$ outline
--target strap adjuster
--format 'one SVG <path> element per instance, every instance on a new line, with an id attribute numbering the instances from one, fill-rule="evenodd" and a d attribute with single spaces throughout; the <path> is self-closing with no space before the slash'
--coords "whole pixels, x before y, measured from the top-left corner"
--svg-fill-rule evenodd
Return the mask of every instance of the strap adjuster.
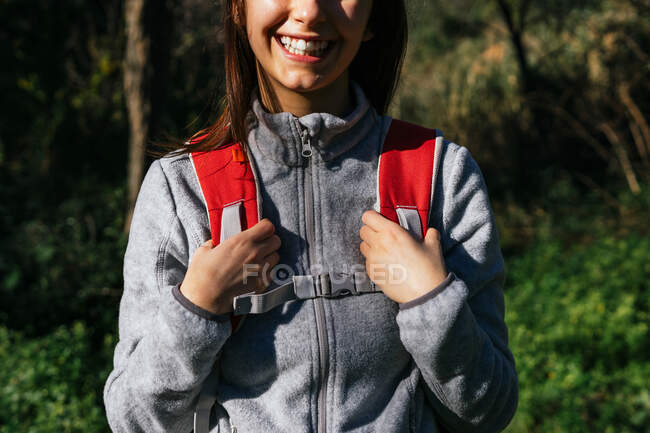
<path id="1" fill-rule="evenodd" d="M 328 297 L 336 297 L 352 295 L 356 295 L 360 294 L 357 292 L 354 280 L 354 274 L 350 274 L 334 272 L 329 273 L 331 274 L 326 274 L 328 278 L 330 285 L 330 293 Z"/>
<path id="2" fill-rule="evenodd" d="M 337 272 L 332 272 L 315 275 L 301 275 L 293 277 L 297 298 L 302 299 L 308 299 L 317 297 L 334 298 L 352 295 L 357 295 L 361 293 L 359 284 L 355 282 L 354 274 L 349 274 Z"/>
<path id="3" fill-rule="evenodd" d="M 315 295 L 318 297 L 331 297 L 331 291 L 329 274 L 325 273 L 322 273 L 314 276 L 314 285 Z"/>
<path id="4" fill-rule="evenodd" d="M 336 272 L 330 272 L 317 275 L 313 278 L 315 296 L 317 297 L 334 298 L 358 294 L 354 282 L 354 277 L 352 274 L 348 274 Z"/>

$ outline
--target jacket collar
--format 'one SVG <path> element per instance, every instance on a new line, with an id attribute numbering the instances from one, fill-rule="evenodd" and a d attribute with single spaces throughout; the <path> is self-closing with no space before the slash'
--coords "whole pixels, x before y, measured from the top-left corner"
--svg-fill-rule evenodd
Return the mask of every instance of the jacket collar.
<path id="1" fill-rule="evenodd" d="M 330 161 L 353 147 L 367 135 L 376 119 L 376 114 L 370 105 L 361 87 L 356 82 L 351 82 L 354 99 L 354 108 L 348 115 L 342 118 L 329 113 L 311 113 L 301 117 L 297 117 L 290 113 L 286 112 L 272 114 L 265 110 L 257 97 L 252 100 L 252 109 L 249 113 L 249 127 L 248 144 L 255 147 L 263 157 L 291 166 L 303 165 L 301 153 L 305 142 L 308 138 L 313 154 L 318 154 L 323 161 Z"/>

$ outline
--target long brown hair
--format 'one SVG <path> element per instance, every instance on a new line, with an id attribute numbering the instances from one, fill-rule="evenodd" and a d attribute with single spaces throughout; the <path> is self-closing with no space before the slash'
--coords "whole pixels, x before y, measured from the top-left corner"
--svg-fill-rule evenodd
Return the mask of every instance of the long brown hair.
<path id="1" fill-rule="evenodd" d="M 277 113 L 279 105 L 269 85 L 266 77 L 249 44 L 245 24 L 245 0 L 223 0 L 222 5 L 222 23 L 224 34 L 226 85 L 222 103 L 223 111 L 215 123 L 197 133 L 188 141 L 157 144 L 162 152 L 149 152 L 159 157 L 168 153 L 180 154 L 212 150 L 220 146 L 234 142 L 245 143 L 248 132 L 246 118 L 251 106 L 252 94 L 259 85 L 270 98 L 270 110 Z M 384 1 L 374 0 L 368 26 L 374 35 L 372 39 L 363 42 L 349 69 L 350 77 L 362 87 L 371 105 L 381 114 L 385 113 L 396 89 L 406 49 L 408 34 L 407 19 L 404 0 L 394 0 Z"/>

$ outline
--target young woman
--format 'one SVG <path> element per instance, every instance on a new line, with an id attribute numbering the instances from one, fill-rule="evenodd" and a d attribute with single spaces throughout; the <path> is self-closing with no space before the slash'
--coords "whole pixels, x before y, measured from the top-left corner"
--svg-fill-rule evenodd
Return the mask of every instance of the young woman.
<path id="1" fill-rule="evenodd" d="M 219 356 L 217 399 L 210 421 L 211 432 L 371 432 L 500 431 L 508 424 L 517 406 L 518 386 L 513 356 L 508 348 L 502 289 L 505 272 L 494 220 L 482 174 L 466 148 L 444 140 L 429 225 L 423 243 L 372 209 L 377 197 L 377 160 L 392 119 L 384 115 L 397 81 L 406 44 L 406 19 L 403 1 L 341 0 L 226 0 L 224 6 L 227 85 L 226 109 L 217 124 L 175 152 L 151 164 L 137 201 L 124 263 L 125 286 L 118 317 L 120 338 L 104 392 L 108 420 L 114 432 L 191 432 L 194 410 L 203 384 Z M 259 176 L 263 220 L 214 247 L 205 202 L 190 154 L 234 142 L 242 143 Z M 381 291 L 362 295 L 290 301 L 263 314 L 249 315 L 235 333 L 230 320 L 234 297 L 252 291 L 264 293 L 276 264 L 289 269 L 296 275 L 315 274 L 314 266 L 337 272 L 359 264 Z M 373 270 L 382 265 L 398 265 L 407 277 L 389 280 Z M 241 270 L 247 265 L 259 265 L 266 271 L 254 279 Z"/>

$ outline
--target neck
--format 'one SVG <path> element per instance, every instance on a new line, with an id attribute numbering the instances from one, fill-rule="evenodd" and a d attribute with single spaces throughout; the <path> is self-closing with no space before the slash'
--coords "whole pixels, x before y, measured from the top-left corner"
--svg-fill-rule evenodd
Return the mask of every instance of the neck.
<path id="1" fill-rule="evenodd" d="M 298 117 L 313 113 L 330 113 L 342 118 L 351 111 L 351 100 L 349 88 L 349 80 L 347 71 L 339 78 L 329 85 L 311 92 L 300 92 L 289 89 L 277 83 L 271 83 L 267 80 L 260 79 L 260 94 L 261 102 L 269 112 L 277 112 L 275 111 L 289 112 Z M 274 94 L 273 96 L 268 90 L 269 86 Z"/>

